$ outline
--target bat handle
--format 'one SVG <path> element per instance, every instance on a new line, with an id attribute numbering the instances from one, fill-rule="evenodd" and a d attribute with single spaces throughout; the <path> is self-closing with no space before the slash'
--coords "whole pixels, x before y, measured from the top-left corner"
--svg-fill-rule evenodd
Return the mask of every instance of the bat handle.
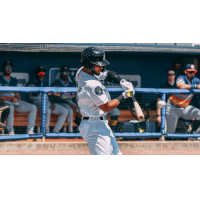
<path id="1" fill-rule="evenodd" d="M 132 96 L 133 103 L 134 102 L 138 101 L 136 100 L 134 94 L 133 96 L 133 92 L 131 92 Z"/>

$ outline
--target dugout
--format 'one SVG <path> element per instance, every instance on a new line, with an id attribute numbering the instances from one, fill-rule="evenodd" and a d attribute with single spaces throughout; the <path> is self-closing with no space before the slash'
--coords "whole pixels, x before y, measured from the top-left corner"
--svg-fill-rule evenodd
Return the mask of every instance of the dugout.
<path id="1" fill-rule="evenodd" d="M 176 71 L 177 75 L 183 74 L 185 62 L 193 62 L 198 68 L 198 61 L 200 57 L 200 46 L 192 46 L 192 44 L 179 44 L 175 43 L 167 44 L 156 43 L 152 44 L 140 44 L 136 43 L 128 44 L 58 44 L 31 44 L 27 43 L 23 44 L 10 44 L 6 43 L 4 44 L 0 44 L 0 65 L 1 67 L 4 61 L 9 60 L 14 64 L 13 73 L 27 73 L 30 79 L 34 73 L 34 67 L 43 65 L 47 70 L 44 81 L 51 83 L 51 69 L 58 68 L 58 69 L 64 65 L 68 65 L 70 67 L 75 69 L 79 68 L 80 54 L 85 47 L 92 46 L 96 46 L 102 49 L 106 52 L 106 59 L 111 63 L 108 67 L 108 69 L 115 71 L 120 75 L 128 76 L 133 83 L 135 87 L 148 88 L 158 88 L 158 86 L 167 81 L 166 74 L 166 69 L 173 67 L 178 63 Z M 141 99 L 143 99 L 145 103 L 152 104 L 156 99 L 156 94 L 148 95 L 142 93 Z M 21 86 L 25 86 L 27 83 L 27 78 L 20 77 Z M 129 109 L 123 106 L 125 105 L 120 105 L 122 110 Z M 195 75 L 200 78 L 200 74 L 199 72 Z M 152 110 L 155 110 L 155 105 L 153 105 Z M 199 102 L 190 102 L 196 104 Z"/>
<path id="2" fill-rule="evenodd" d="M 97 46 L 103 49 L 106 53 L 106 57 L 111 64 L 107 67 L 111 70 L 117 71 L 119 74 L 130 75 L 139 75 L 141 78 L 141 82 L 135 87 L 150 88 L 156 88 L 166 80 L 166 68 L 174 67 L 175 63 L 181 65 L 180 69 L 176 68 L 177 75 L 181 75 L 186 61 L 194 62 L 198 67 L 198 61 L 200 57 L 200 47 L 191 45 L 190 43 L 184 44 L 171 43 L 171 44 L 164 43 L 140 44 L 136 43 L 132 44 L 64 44 L 32 44 L 26 43 L 22 44 L 18 43 L 19 44 L 0 44 L 0 66 L 2 66 L 3 62 L 7 60 L 11 60 L 14 66 L 13 72 L 26 72 L 30 75 L 32 74 L 35 67 L 41 65 L 47 69 L 47 73 L 45 77 L 45 81 L 49 82 L 49 70 L 52 68 L 59 68 L 64 65 L 68 65 L 73 68 L 79 68 L 80 52 L 85 48 L 89 46 Z M 200 78 L 200 72 L 195 75 Z"/>
<path id="3" fill-rule="evenodd" d="M 198 67 L 198 61 L 200 58 L 200 46 L 190 43 L 134 43 L 120 44 L 114 43 L 110 44 L 106 43 L 83 44 L 59 43 L 52 44 L 18 43 L 6 43 L 4 44 L 0 44 L 0 65 L 1 67 L 4 61 L 9 60 L 13 63 L 14 67 L 13 72 L 20 73 L 27 73 L 26 75 L 29 79 L 33 76 L 34 68 L 37 66 L 44 66 L 47 70 L 44 80 L 50 84 L 52 83 L 51 70 L 62 67 L 63 65 L 67 65 L 72 68 L 75 69 L 79 68 L 80 54 L 85 47 L 92 46 L 97 46 L 106 52 L 106 58 L 110 63 L 108 69 L 115 71 L 119 74 L 123 75 L 131 81 L 136 88 L 157 88 L 162 84 L 167 81 L 166 74 L 166 69 L 171 68 L 176 66 L 176 71 L 177 75 L 181 75 L 184 71 L 184 68 L 187 62 L 193 62 Z M 27 83 L 27 78 L 19 77 L 21 86 L 25 86 Z M 156 100 L 153 96 L 151 99 L 144 97 L 145 101 L 151 103 Z M 195 75 L 200 78 L 200 74 L 199 72 Z M 76 74 L 73 72 L 72 80 Z"/>

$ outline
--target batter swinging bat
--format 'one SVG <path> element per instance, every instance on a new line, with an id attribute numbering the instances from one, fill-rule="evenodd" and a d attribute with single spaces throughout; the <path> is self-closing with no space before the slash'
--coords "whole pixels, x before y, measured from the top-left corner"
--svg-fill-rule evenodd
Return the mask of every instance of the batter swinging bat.
<path id="1" fill-rule="evenodd" d="M 138 103 L 133 94 L 132 92 L 131 94 L 133 101 L 133 103 L 135 110 L 138 120 L 142 121 L 143 119 L 144 121 L 144 115 L 141 109 L 141 108 Z"/>

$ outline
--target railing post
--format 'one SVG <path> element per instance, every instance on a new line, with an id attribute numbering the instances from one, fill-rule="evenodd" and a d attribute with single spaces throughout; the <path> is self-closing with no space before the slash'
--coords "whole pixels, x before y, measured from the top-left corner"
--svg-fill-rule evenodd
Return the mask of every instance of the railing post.
<path id="1" fill-rule="evenodd" d="M 44 91 L 42 94 L 42 101 L 41 116 L 41 127 L 43 138 L 42 137 L 42 142 L 46 141 L 45 140 L 46 130 L 46 101 L 47 95 Z"/>
<path id="2" fill-rule="evenodd" d="M 164 135 L 166 134 L 165 131 L 165 124 L 166 126 L 165 121 L 165 117 L 166 107 L 164 106 L 161 110 L 161 135 L 162 133 L 161 137 L 161 141 L 164 141 L 165 139 Z M 166 94 L 162 94 L 161 99 L 161 100 L 166 101 Z"/>

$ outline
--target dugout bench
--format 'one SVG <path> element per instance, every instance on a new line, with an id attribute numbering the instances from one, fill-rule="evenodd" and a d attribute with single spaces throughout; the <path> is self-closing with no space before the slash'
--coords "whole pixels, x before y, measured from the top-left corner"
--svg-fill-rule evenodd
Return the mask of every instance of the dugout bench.
<path id="1" fill-rule="evenodd" d="M 25 127 L 27 126 L 28 118 L 28 113 L 23 113 L 15 111 L 14 112 L 14 126 L 17 127 L 23 126 Z M 128 121 L 134 119 L 136 119 L 137 118 L 133 116 L 129 110 L 120 110 L 120 114 L 118 120 L 119 121 Z M 41 114 L 40 110 L 37 110 L 37 115 L 35 123 L 35 127 L 37 127 L 37 133 L 41 133 Z M 56 126 L 55 125 L 57 121 L 58 115 L 54 114 L 51 114 L 50 125 L 50 127 Z M 149 113 L 150 117 L 151 115 L 150 121 L 156 121 L 157 111 L 155 110 L 150 110 Z M 67 123 L 66 120 L 63 126 L 63 131 L 66 132 L 67 128 Z M 147 115 L 146 111 L 143 111 L 145 116 L 147 116 Z M 110 120 L 111 116 L 109 114 L 108 116 L 108 120 Z M 76 113 L 74 113 L 73 120 L 75 119 Z M 76 127 L 78 126 L 73 122 L 73 126 Z M 136 113 L 134 112 L 133 112 L 134 114 Z"/>

